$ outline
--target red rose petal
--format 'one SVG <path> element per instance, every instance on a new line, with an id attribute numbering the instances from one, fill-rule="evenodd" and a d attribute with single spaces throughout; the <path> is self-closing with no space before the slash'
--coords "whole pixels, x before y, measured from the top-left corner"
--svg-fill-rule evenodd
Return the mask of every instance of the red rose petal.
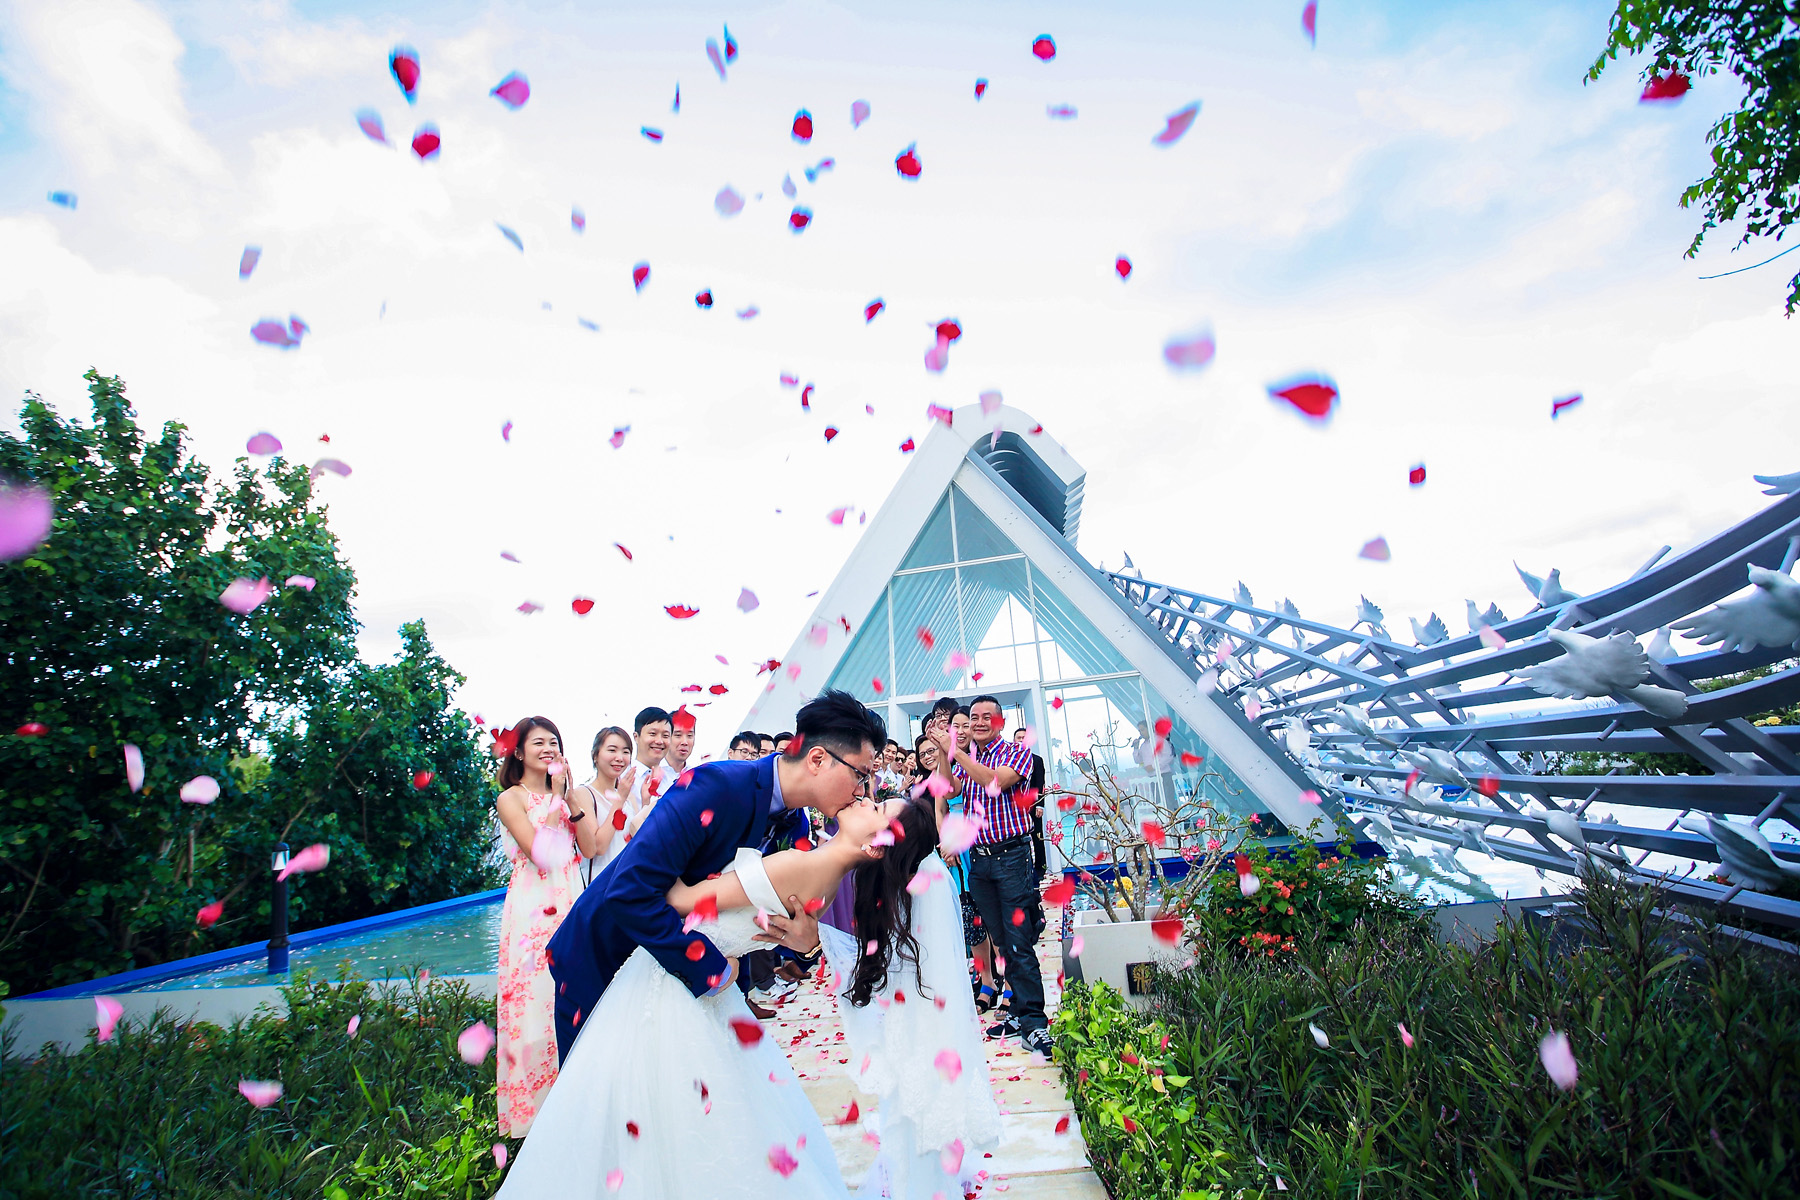
<path id="1" fill-rule="evenodd" d="M 595 601 L 585 597 L 575 597 L 571 603 L 571 608 L 578 616 L 584 616 L 591 612 L 595 605 Z"/>
<path id="2" fill-rule="evenodd" d="M 1032 43 L 1032 53 L 1042 61 L 1047 62 L 1055 58 L 1057 51 L 1056 45 L 1051 35 L 1047 34 L 1041 34 Z"/>
<path id="3" fill-rule="evenodd" d="M 689 619 L 696 615 L 701 610 L 685 605 L 678 604 L 664 606 L 665 612 L 674 619 Z"/>

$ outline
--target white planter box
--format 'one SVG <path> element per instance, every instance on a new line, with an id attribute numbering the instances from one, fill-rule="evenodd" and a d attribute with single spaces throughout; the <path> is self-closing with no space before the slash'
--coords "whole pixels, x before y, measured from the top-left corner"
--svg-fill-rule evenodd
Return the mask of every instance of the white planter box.
<path id="1" fill-rule="evenodd" d="M 1077 911 L 1073 934 L 1082 938 L 1084 947 L 1079 960 L 1083 978 L 1086 982 L 1104 981 L 1119 992 L 1136 1007 L 1147 1007 L 1150 999 L 1140 983 L 1134 987 L 1131 969 L 1158 961 L 1169 967 L 1180 961 L 1171 949 L 1155 940 L 1150 921 L 1110 921 L 1104 912 L 1096 910 Z M 1129 910 L 1117 910 L 1123 915 Z"/>

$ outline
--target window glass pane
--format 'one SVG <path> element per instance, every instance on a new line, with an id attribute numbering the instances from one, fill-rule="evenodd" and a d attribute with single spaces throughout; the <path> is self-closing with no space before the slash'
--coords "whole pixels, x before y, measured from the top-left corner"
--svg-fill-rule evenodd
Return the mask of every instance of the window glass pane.
<path id="1" fill-rule="evenodd" d="M 827 685 L 848 691 L 867 705 L 884 704 L 892 689 L 892 674 L 889 659 L 888 600 L 885 591 L 867 619 L 854 633 L 852 642 Z M 874 685 L 876 678 L 881 681 L 884 692 L 876 692 Z"/>
<path id="2" fill-rule="evenodd" d="M 1138 679 L 1134 677 L 1077 685 L 1060 689 L 1046 689 L 1046 700 L 1059 695 L 1064 703 L 1048 710 L 1045 730 L 1040 730 L 1036 749 L 1046 760 L 1046 782 L 1068 791 L 1083 792 L 1090 786 L 1075 763 L 1076 756 L 1091 757 L 1110 770 L 1124 790 L 1141 795 L 1152 795 L 1158 782 L 1135 762 L 1131 754 L 1144 713 Z M 1085 826 L 1076 827 L 1074 814 L 1063 814 L 1064 839 L 1060 847 L 1074 863 L 1089 863 L 1100 848 L 1098 843 L 1090 845 Z"/>
<path id="3" fill-rule="evenodd" d="M 980 686 L 993 687 L 1038 679 L 1036 623 L 1030 612 L 1026 563 L 1022 558 L 960 567 L 964 623 L 973 647 L 973 671 L 981 673 Z"/>
<path id="4" fill-rule="evenodd" d="M 1032 579 L 1045 679 L 1060 679 L 1131 670 L 1130 666 L 1121 653 L 1086 620 L 1040 573 L 1033 571 Z"/>
<path id="5" fill-rule="evenodd" d="M 1000 532 L 964 493 L 953 485 L 958 561 L 968 561 L 1020 553 L 1016 546 Z"/>
<path id="6" fill-rule="evenodd" d="M 954 686 L 966 673 L 962 671 L 947 673 L 944 668 L 947 657 L 962 645 L 957 612 L 954 569 L 948 569 L 895 577 L 889 587 L 894 616 L 895 689 L 899 695 L 913 695 Z M 918 634 L 922 628 L 932 635 L 933 646 L 928 649 Z"/>
<path id="7" fill-rule="evenodd" d="M 901 570 L 951 563 L 953 559 L 953 553 L 949 499 L 947 493 L 939 503 L 901 565 Z"/>
<path id="8" fill-rule="evenodd" d="M 1287 832 L 1232 769 L 1214 755 L 1209 745 L 1152 690 L 1148 689 L 1152 751 L 1154 747 L 1154 723 L 1162 717 L 1170 720 L 1166 755 L 1151 762 L 1160 775 L 1172 808 L 1177 808 L 1179 832 L 1183 837 L 1195 837 L 1208 810 L 1241 816 L 1258 814 L 1261 831 L 1269 837 Z"/>

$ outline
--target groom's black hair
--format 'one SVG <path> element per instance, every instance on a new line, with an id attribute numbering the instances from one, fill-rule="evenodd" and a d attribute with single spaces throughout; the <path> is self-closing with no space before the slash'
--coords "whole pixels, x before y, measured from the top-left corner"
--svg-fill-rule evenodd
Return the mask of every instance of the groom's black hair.
<path id="1" fill-rule="evenodd" d="M 817 744 L 846 757 L 861 752 L 866 744 L 870 748 L 883 747 L 887 737 L 885 721 L 848 692 L 828 688 L 801 708 L 797 714 L 795 738 L 789 743 L 788 752 L 794 754 Z"/>

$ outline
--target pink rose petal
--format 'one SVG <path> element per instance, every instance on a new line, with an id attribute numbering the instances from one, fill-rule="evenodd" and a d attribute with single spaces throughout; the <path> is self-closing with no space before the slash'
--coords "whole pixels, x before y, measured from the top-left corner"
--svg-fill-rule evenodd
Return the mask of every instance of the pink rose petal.
<path id="1" fill-rule="evenodd" d="M 1174 338 L 1166 343 L 1163 351 L 1165 360 L 1170 366 L 1180 370 L 1196 370 L 1206 366 L 1215 358 L 1216 344 L 1211 329 L 1203 329 L 1196 332 Z"/>
<path id="2" fill-rule="evenodd" d="M 283 1095 L 283 1085 L 278 1081 L 263 1081 L 244 1079 L 238 1084 L 238 1089 L 245 1099 L 257 1109 L 264 1109 L 276 1103 Z"/>
<path id="3" fill-rule="evenodd" d="M 146 774 L 141 750 L 135 744 L 127 744 L 122 748 L 129 791 L 135 793 L 141 789 Z"/>
<path id="4" fill-rule="evenodd" d="M 122 1004 L 111 997 L 100 996 L 95 998 L 96 1008 L 97 1041 L 103 1043 L 111 1040 L 114 1036 L 116 1025 L 122 1014 Z"/>
<path id="5" fill-rule="evenodd" d="M 348 1024 L 346 1029 L 346 1033 L 349 1038 L 356 1038 L 360 1024 L 360 1015 L 353 1015 Z"/>
<path id="6" fill-rule="evenodd" d="M 213 803 L 220 795 L 220 786 L 216 779 L 207 775 L 201 775 L 193 778 L 181 788 L 179 795 L 180 800 L 187 803 L 206 805 Z"/>
<path id="7" fill-rule="evenodd" d="M 49 534 L 53 518 L 53 505 L 48 492 L 41 488 L 29 485 L 14 485 L 0 482 L 0 561 L 10 561 L 25 557 L 43 543 Z"/>
<path id="8" fill-rule="evenodd" d="M 247 452 L 253 455 L 265 456 L 277 453 L 282 449 L 282 443 L 272 434 L 265 432 L 259 432 L 247 440 L 246 447 Z"/>
<path id="9" fill-rule="evenodd" d="M 799 1163 L 788 1150 L 784 1144 L 777 1144 L 769 1149 L 767 1158 L 770 1168 L 785 1178 L 791 1177 L 799 1167 Z"/>
<path id="10" fill-rule="evenodd" d="M 472 1066 L 480 1066 L 495 1045 L 496 1040 L 493 1030 L 483 1021 L 479 1021 L 462 1031 L 457 1040 L 458 1053 L 465 1063 Z"/>
<path id="11" fill-rule="evenodd" d="M 1378 536 L 1364 544 L 1359 551 L 1359 557 L 1367 560 L 1383 562 L 1391 561 L 1391 551 L 1384 537 Z"/>
<path id="12" fill-rule="evenodd" d="M 526 103 L 530 96 L 530 86 L 526 76 L 516 71 L 509 74 L 491 90 L 490 94 L 515 111 Z"/>
<path id="13" fill-rule="evenodd" d="M 220 603 L 230 611 L 246 616 L 268 599 L 274 589 L 266 576 L 254 581 L 242 578 L 234 579 L 219 596 Z"/>
<path id="14" fill-rule="evenodd" d="M 961 1169 L 965 1152 L 964 1144 L 960 1139 L 956 1139 L 942 1149 L 940 1153 L 940 1165 L 943 1171 L 947 1175 L 955 1176 Z"/>
<path id="15" fill-rule="evenodd" d="M 334 458 L 322 458 L 313 465 L 310 472 L 310 477 L 315 480 L 321 477 L 325 472 L 330 472 L 342 477 L 348 477 L 352 472 L 351 467 L 342 461 Z"/>
<path id="16" fill-rule="evenodd" d="M 497 1169 L 504 1170 L 508 1159 L 508 1150 L 504 1143 L 495 1143 L 492 1147 L 492 1152 Z"/>
<path id="17" fill-rule="evenodd" d="M 1539 1047 L 1540 1059 L 1547 1073 L 1558 1088 L 1565 1091 L 1573 1089 L 1578 1081 L 1578 1069 L 1568 1037 L 1565 1033 L 1553 1030 L 1542 1039 Z"/>
<path id="18" fill-rule="evenodd" d="M 547 872 L 554 872 L 567 866 L 574 856 L 575 846 L 571 835 L 565 826 L 541 826 L 533 836 L 533 843 L 530 849 L 530 857 L 539 868 Z"/>
<path id="19" fill-rule="evenodd" d="M 955 1083 L 962 1073 L 963 1065 L 960 1054 L 952 1048 L 945 1048 L 940 1050 L 933 1060 L 935 1067 L 946 1083 Z"/>
<path id="20" fill-rule="evenodd" d="M 277 875 L 277 880 L 284 880 L 296 874 L 313 873 L 324 869 L 329 865 L 330 847 L 322 843 L 307 846 L 291 857 L 288 864 Z"/>

